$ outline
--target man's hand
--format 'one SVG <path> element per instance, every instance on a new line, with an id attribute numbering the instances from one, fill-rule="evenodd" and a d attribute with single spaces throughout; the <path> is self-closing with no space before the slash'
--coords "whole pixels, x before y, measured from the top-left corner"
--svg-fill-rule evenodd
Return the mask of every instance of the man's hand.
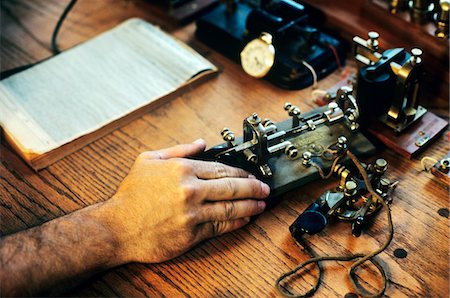
<path id="1" fill-rule="evenodd" d="M 144 262 L 161 262 L 178 256 L 202 240 L 237 229 L 248 223 L 250 216 L 261 213 L 265 207 L 265 203 L 262 199 L 268 197 L 270 190 L 266 184 L 257 180 L 246 171 L 219 163 L 194 160 L 183 158 L 203 152 L 205 144 L 200 140 L 191 144 L 176 146 L 165 150 L 145 152 L 138 157 L 129 174 L 121 184 L 116 195 L 106 203 L 105 210 L 121 248 L 120 256 L 127 262 L 131 261 Z"/>
<path id="2" fill-rule="evenodd" d="M 66 216 L 55 219 L 37 227 L 4 237 L 0 242 L 0 293 L 5 296 L 32 296 L 39 293 L 56 294 L 96 272 L 129 262 L 161 262 L 178 256 L 202 240 L 217 235 L 234 230 L 246 224 L 251 216 L 262 212 L 266 204 L 262 200 L 269 195 L 269 187 L 244 171 L 218 163 L 191 160 L 183 158 L 204 151 L 205 145 L 203 141 L 197 141 L 188 145 L 181 145 L 163 150 L 142 153 L 139 157 L 113 197 L 105 202 L 84 208 Z"/>

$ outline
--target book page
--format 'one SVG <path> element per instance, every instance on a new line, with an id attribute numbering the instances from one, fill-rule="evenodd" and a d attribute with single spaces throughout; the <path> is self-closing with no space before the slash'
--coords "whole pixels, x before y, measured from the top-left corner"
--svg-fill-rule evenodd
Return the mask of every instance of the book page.
<path id="1" fill-rule="evenodd" d="M 206 70 L 217 71 L 216 67 L 192 49 L 154 26 L 140 19 L 130 19 L 115 28 L 33 67 L 0 82 L 0 123 L 5 132 L 14 139 L 23 150 L 38 154 L 42 154 L 89 133 L 146 105 L 171 93 L 187 83 L 198 74 Z"/>

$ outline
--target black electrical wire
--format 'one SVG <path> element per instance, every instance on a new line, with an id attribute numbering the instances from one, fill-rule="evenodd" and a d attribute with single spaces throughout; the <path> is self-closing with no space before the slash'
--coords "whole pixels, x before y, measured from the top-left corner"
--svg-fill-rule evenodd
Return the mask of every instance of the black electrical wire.
<path id="1" fill-rule="evenodd" d="M 295 243 L 304 247 L 312 257 L 310 259 L 300 264 L 291 270 L 281 275 L 275 282 L 275 287 L 282 296 L 292 298 L 300 298 L 312 296 L 318 289 L 323 276 L 323 270 L 319 264 L 324 261 L 351 261 L 359 259 L 351 265 L 348 274 L 350 280 L 353 286 L 359 295 L 363 297 L 381 297 L 385 292 L 387 284 L 387 277 L 384 269 L 380 262 L 375 257 L 387 248 L 393 239 L 394 230 L 390 208 L 389 206 L 373 189 L 366 171 L 357 158 L 347 149 L 346 154 L 354 164 L 363 178 L 368 191 L 372 197 L 378 202 L 382 204 L 386 212 L 388 228 L 388 238 L 380 248 L 368 254 L 354 254 L 343 256 L 317 256 L 311 249 L 304 240 Z M 316 264 L 319 268 L 319 275 L 316 279 L 316 283 L 305 293 L 297 294 L 290 293 L 281 285 L 282 281 L 296 274 L 301 269 L 312 263 Z M 370 293 L 364 288 L 360 284 L 357 280 L 356 269 L 367 261 L 371 262 L 379 271 L 382 281 L 382 287 L 376 293 Z M 320 171 L 322 178 L 326 178 L 322 171 Z M 339 155 L 335 160 L 339 160 Z"/>
<path id="2" fill-rule="evenodd" d="M 66 17 L 73 7 L 76 4 L 77 0 L 71 0 L 64 10 L 59 19 L 54 29 L 52 36 L 51 42 L 53 53 L 56 55 L 60 53 L 61 52 L 57 45 L 57 36 L 61 27 L 61 26 L 64 21 Z"/>
<path id="3" fill-rule="evenodd" d="M 76 3 L 78 1 L 76 0 L 71 0 L 67 6 L 66 6 L 57 23 L 53 31 L 52 37 L 51 40 L 52 51 L 54 55 L 50 57 L 52 57 L 60 53 L 61 52 L 57 45 L 57 37 L 60 29 L 62 25 L 68 14 Z M 24 65 L 11 69 L 10 69 L 0 72 L 0 80 L 4 79 L 10 76 L 25 70 L 49 58 L 45 58 L 45 59 L 32 63 Z"/>

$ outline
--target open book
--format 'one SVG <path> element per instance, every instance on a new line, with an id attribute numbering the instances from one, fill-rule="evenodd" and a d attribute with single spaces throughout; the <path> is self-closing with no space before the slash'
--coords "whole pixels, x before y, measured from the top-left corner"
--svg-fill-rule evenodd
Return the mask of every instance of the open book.
<path id="1" fill-rule="evenodd" d="M 0 81 L 0 122 L 5 138 L 24 159 L 35 169 L 41 169 L 148 111 L 176 95 L 191 83 L 200 81 L 217 72 L 216 67 L 188 46 L 165 33 L 158 28 L 140 19 L 130 19 L 97 37 L 62 53 L 27 70 Z"/>

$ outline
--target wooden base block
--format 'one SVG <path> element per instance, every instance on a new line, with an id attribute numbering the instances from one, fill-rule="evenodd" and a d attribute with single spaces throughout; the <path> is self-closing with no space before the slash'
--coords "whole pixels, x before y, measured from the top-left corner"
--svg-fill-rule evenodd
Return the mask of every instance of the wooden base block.
<path id="1" fill-rule="evenodd" d="M 398 135 L 394 130 L 377 120 L 376 120 L 369 126 L 368 131 L 388 147 L 405 157 L 410 159 L 421 151 L 435 139 L 448 125 L 447 121 L 440 118 L 434 114 L 428 111 L 420 120 Z"/>

